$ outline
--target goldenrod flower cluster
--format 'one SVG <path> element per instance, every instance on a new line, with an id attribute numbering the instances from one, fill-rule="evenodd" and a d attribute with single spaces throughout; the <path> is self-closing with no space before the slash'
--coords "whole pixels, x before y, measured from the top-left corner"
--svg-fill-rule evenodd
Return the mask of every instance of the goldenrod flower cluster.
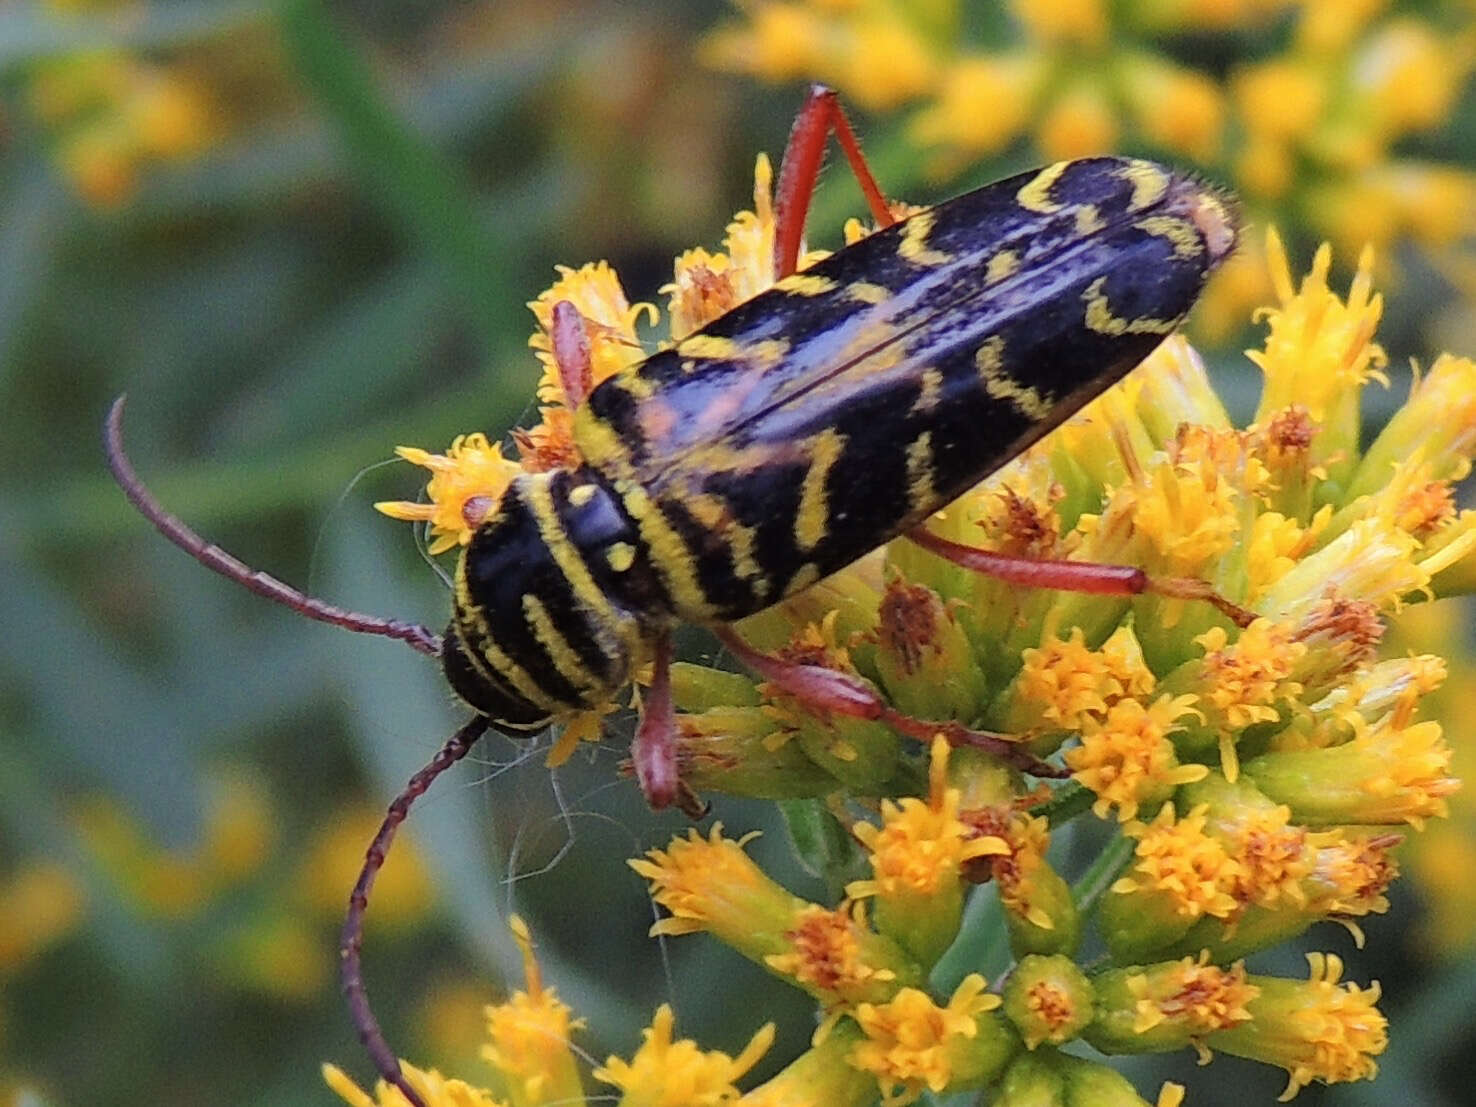
<path id="1" fill-rule="evenodd" d="M 58 165 L 83 200 L 99 208 L 113 208 L 132 198 L 142 177 L 154 166 L 187 160 L 202 153 L 215 139 L 220 118 L 204 83 L 182 66 L 149 59 L 121 48 L 101 48 L 53 57 L 35 64 L 27 74 L 26 96 L 31 111 L 44 129 Z M 82 7 L 119 8 L 118 4 L 81 5 L 72 0 L 50 0 L 46 5 L 63 25 L 82 14 Z"/>
<path id="2" fill-rule="evenodd" d="M 735 0 L 739 13 L 708 36 L 701 55 L 708 64 L 770 82 L 822 80 L 862 109 L 906 112 L 905 143 L 925 151 L 930 172 L 945 177 L 1027 139 L 1046 160 L 1135 150 L 1201 166 L 1234 183 L 1255 219 L 1302 227 L 1351 258 L 1368 242 L 1381 250 L 1405 239 L 1443 255 L 1476 229 L 1476 173 L 1447 162 L 1406 153 L 1407 139 L 1435 132 L 1447 122 L 1476 62 L 1476 24 L 1461 10 L 1399 12 L 1390 3 L 1329 0 L 1158 0 L 1123 5 L 1101 0 L 1010 0 L 1004 20 L 956 0 L 915 3 L 889 0 Z M 1254 242 L 1219 277 L 1197 324 L 1217 340 L 1244 323 L 1244 312 L 1264 295 L 1265 259 Z"/>
<path id="3" fill-rule="evenodd" d="M 758 648 L 867 679 L 900 713 L 992 731 L 1070 774 L 1063 786 L 1029 785 L 1017 770 L 976 748 L 921 750 L 877 721 L 835 718 L 749 676 L 687 663 L 673 668 L 682 778 L 698 790 L 797 801 L 854 847 L 839 903 L 810 903 L 776 884 L 721 828 L 692 832 L 632 863 L 667 912 L 655 934 L 709 933 L 814 998 L 824 1017 L 810 1050 L 741 1100 L 730 1085 L 748 1065 L 672 1041 L 670 1013 L 657 1013 L 643 1047 L 683 1063 L 608 1062 L 596 1075 L 622 1088 L 622 1103 L 906 1104 L 923 1095 L 994 1086 L 996 1103 L 1135 1104 L 1143 1101 L 1112 1068 L 1059 1051 L 1079 1039 L 1108 1054 L 1182 1049 L 1231 1052 L 1286 1069 L 1288 1097 L 1308 1083 L 1371 1079 L 1387 1036 L 1376 987 L 1343 982 L 1338 957 L 1316 953 L 1307 981 L 1251 975 L 1241 959 L 1329 921 L 1345 925 L 1386 908 L 1395 844 L 1443 813 L 1457 784 L 1440 724 L 1421 715 L 1447 674 L 1440 658 L 1385 647 L 1385 632 L 1410 606 L 1471 587 L 1476 514 L 1456 509 L 1453 490 L 1476 452 L 1476 362 L 1444 354 L 1419 372 L 1406 403 L 1369 444 L 1360 439 L 1362 388 L 1385 383 L 1369 251 L 1344 296 L 1328 286 L 1331 250 L 1324 246 L 1299 282 L 1272 233 L 1265 342 L 1249 355 L 1266 380 L 1252 424 L 1234 426 L 1188 342 L 1172 337 L 1118 388 L 928 522 L 940 537 L 1013 554 L 1137 565 L 1156 577 L 1198 578 L 1250 614 L 1239 626 L 1206 602 L 1150 593 L 1135 599 L 1025 590 L 968 572 L 902 539 L 737 628 Z M 430 503 L 384 505 L 391 514 L 428 521 L 434 536 L 464 542 L 469 506 L 497 496 L 513 474 L 577 454 L 542 325 L 530 343 L 545 361 L 543 422 L 516 437 L 519 462 L 472 435 L 446 455 L 413 455 L 436 474 Z M 731 223 L 723 252 L 683 254 L 666 291 L 673 335 L 685 333 L 771 281 L 769 167 L 760 160 L 754 210 Z M 586 315 L 597 380 L 641 356 L 636 321 L 657 309 L 631 305 L 608 266 L 570 270 L 532 307 L 543 325 L 554 299 L 570 299 Z M 964 925 L 966 900 L 977 885 L 993 886 L 1005 923 L 997 939 L 1017 960 L 1001 988 L 945 967 L 949 948 L 982 940 Z M 1049 842 L 1091 815 L 1117 829 L 1110 845 L 1074 884 L 1046 856 Z M 411 1073 L 432 1103 L 489 1103 L 430 1074 Z M 1108 952 L 1088 969 L 1077 961 L 1089 938 Z M 509 1074 L 521 1056 L 497 1046 L 494 1064 Z M 685 1090 L 672 1099 L 645 1082 L 669 1079 Z M 1177 1104 L 1182 1090 L 1166 1087 L 1157 1102 Z M 708 1094 L 689 1083 L 712 1068 Z"/>

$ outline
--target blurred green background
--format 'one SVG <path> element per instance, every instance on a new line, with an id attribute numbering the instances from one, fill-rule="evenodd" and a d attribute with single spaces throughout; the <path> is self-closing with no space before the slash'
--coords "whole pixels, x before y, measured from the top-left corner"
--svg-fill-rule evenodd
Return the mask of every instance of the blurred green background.
<path id="1" fill-rule="evenodd" d="M 397 443 L 437 448 L 471 429 L 498 436 L 529 414 L 536 373 L 524 304 L 550 282 L 554 265 L 608 257 L 633 299 L 655 299 L 677 251 L 716 243 L 731 212 L 751 204 L 753 155 L 779 153 L 806 74 L 839 82 L 890 192 L 923 202 L 1085 143 L 1192 160 L 1248 193 L 1254 234 L 1276 218 L 1304 264 L 1317 239 L 1334 237 L 1346 275 L 1357 234 L 1378 236 L 1390 304 L 1382 334 L 1396 369 L 1441 350 L 1476 353 L 1473 307 L 1476 129 L 1470 4 L 1238 4 L 1228 23 L 1164 1 L 1117 20 L 1105 41 L 1064 40 L 1032 4 L 795 4 L 839 20 L 781 66 L 758 32 L 766 5 L 575 0 L 525 3 L 12 0 L 0 10 L 0 1061 L 1 1094 L 25 1103 L 328 1103 L 316 1066 L 327 1058 L 367 1076 L 334 981 L 337 920 L 380 808 L 462 718 L 432 663 L 397 646 L 302 621 L 215 578 L 162 541 L 129 508 L 102 469 L 98 427 L 112 397 L 128 391 L 128 446 L 141 473 L 169 507 L 244 560 L 342 605 L 440 624 L 449 595 L 404 528 L 375 514 L 374 499 L 413 498 L 420 476 L 390 458 Z M 682 1033 L 735 1053 L 764 1018 L 781 1023 L 774 1065 L 809 1037 L 812 1015 L 801 998 L 703 937 L 663 946 L 644 937 L 654 911 L 624 860 L 686 826 L 681 816 L 651 814 L 615 769 L 631 729 L 620 715 L 599 749 L 550 775 L 545 746 L 491 738 L 421 805 L 371 912 L 365 957 L 371 995 L 400 1053 L 476 1080 L 481 1006 L 519 976 L 503 919 L 514 909 L 529 917 L 548 977 L 591 1025 L 581 1041 L 595 1059 L 632 1049 L 656 1002 L 673 1001 Z M 1469 1103 L 1476 988 L 1471 801 L 1460 799 L 1438 850 L 1398 886 L 1394 912 L 1367 921 L 1368 949 L 1320 931 L 1310 945 L 1344 954 L 1351 978 L 1383 980 L 1394 1040 L 1378 1085 L 1303 1092 L 1301 1103 Z M 1308 25 L 1341 7 L 1368 11 L 1339 47 L 1348 78 L 1300 133 L 1280 136 L 1291 177 L 1272 182 L 1241 66 L 1306 59 Z M 946 138 L 921 120 L 946 100 L 951 65 L 973 50 L 1046 58 L 1064 74 L 994 146 Z M 1368 105 L 1429 88 L 1356 83 L 1388 55 L 1366 45 L 1388 25 L 1429 31 L 1413 69 L 1444 82 L 1425 116 L 1377 124 L 1381 142 L 1352 162 L 1328 138 L 1375 128 Z M 1147 53 L 1224 91 L 1214 148 L 1133 112 L 1132 64 Z M 914 88 L 879 96 L 862 38 L 843 25 L 857 11 L 919 27 L 935 71 Z M 1188 1056 L 1131 1067 L 1141 1089 L 1164 1077 L 1189 1082 L 1192 1104 L 1271 1102 L 1282 1076 L 1226 1057 L 1197 1074 Z M 1247 410 L 1256 385 L 1234 351 L 1252 340 L 1248 310 L 1270 293 L 1249 269 L 1200 329 L 1227 390 Z M 755 848 L 770 871 L 806 892 L 768 810 L 717 798 L 716 812 L 732 829 L 771 828 Z M 813 221 L 819 246 L 838 243 L 840 219 L 861 209 L 853 183 L 840 170 L 827 176 Z M 1458 650 L 1448 703 L 1475 689 L 1462 614 L 1428 619 L 1427 634 Z M 1124 113 L 1106 132 L 1076 78 L 1114 74 L 1098 91 Z M 1286 948 L 1266 967 L 1301 976 L 1300 954 Z M 1449 733 L 1469 764 L 1472 738 L 1457 714 Z M 826 73 L 815 57 L 852 60 Z"/>

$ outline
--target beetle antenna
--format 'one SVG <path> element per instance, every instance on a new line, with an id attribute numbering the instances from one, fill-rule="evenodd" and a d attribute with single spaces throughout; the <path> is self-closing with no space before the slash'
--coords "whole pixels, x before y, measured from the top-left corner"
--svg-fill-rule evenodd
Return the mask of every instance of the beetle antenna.
<path id="1" fill-rule="evenodd" d="M 440 656 L 441 636 L 421 624 L 363 614 L 335 606 L 292 587 L 271 575 L 251 568 L 198 534 L 180 519 L 166 510 L 155 498 L 133 468 L 123 445 L 122 418 L 127 394 L 116 398 L 105 421 L 104 446 L 109 469 L 128 500 L 163 536 L 201 564 L 258 595 L 278 603 L 305 617 L 360 633 L 374 634 L 401 641 L 429 656 Z"/>
<path id="2" fill-rule="evenodd" d="M 360 1040 L 384 1080 L 398 1089 L 412 1107 L 425 1107 L 424 1102 L 404 1076 L 397 1056 L 390 1047 L 370 1006 L 363 979 L 361 958 L 364 924 L 369 895 L 398 829 L 406 818 L 412 805 L 429 787 L 436 778 L 464 757 L 490 724 L 486 716 L 477 716 L 456 732 L 424 767 L 414 774 L 389 806 L 379 829 L 366 852 L 364 863 L 350 898 L 340 938 L 340 966 L 341 986 Z"/>

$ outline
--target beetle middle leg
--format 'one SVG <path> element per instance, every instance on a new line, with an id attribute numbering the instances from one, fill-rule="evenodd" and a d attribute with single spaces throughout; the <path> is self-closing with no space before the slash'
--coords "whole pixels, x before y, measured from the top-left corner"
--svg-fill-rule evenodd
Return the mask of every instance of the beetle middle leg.
<path id="1" fill-rule="evenodd" d="M 925 743 L 940 735 L 953 746 L 978 748 L 1027 773 L 1039 777 L 1061 778 L 1065 771 L 1038 758 L 1008 735 L 969 728 L 954 720 L 926 720 L 907 715 L 890 706 L 873 685 L 860 676 L 819 665 L 806 664 L 766 653 L 748 644 L 731 628 L 715 627 L 716 637 L 744 664 L 767 681 L 816 710 L 844 717 L 879 721 L 906 736 Z"/>

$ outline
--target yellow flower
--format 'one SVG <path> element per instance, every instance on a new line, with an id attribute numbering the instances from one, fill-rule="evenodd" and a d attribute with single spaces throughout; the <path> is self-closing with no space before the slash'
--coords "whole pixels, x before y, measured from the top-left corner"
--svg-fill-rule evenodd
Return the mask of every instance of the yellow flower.
<path id="1" fill-rule="evenodd" d="M 83 917 L 87 901 L 85 890 L 77 876 L 56 863 L 32 862 L 12 873 L 0 886 L 0 969 L 13 970 L 48 947 L 63 940 L 76 929 Z"/>
<path id="2" fill-rule="evenodd" d="M 519 468 L 516 463 L 503 457 L 500 444 L 490 443 L 482 433 L 457 436 L 444 456 L 406 445 L 397 447 L 396 452 L 410 463 L 430 469 L 432 476 L 426 490 L 430 502 L 383 501 L 373 505 L 383 514 L 399 520 L 429 523 L 432 537 L 429 552 L 435 554 L 469 543 L 477 527 L 495 508 Z"/>
<path id="3" fill-rule="evenodd" d="M 1349 983 L 1339 987 L 1343 966 L 1340 959 L 1332 954 L 1311 953 L 1306 956 L 1312 971 L 1307 983 L 1256 976 L 1249 979 L 1261 992 L 1246 1004 L 1252 1018 L 1242 1026 L 1208 1035 L 1208 1046 L 1286 1068 L 1290 1078 L 1281 1100 L 1291 1099 L 1299 1089 L 1312 1082 L 1333 1083 L 1372 1078 L 1378 1072 L 1374 1059 L 1387 1045 L 1387 1021 L 1375 1006 L 1380 992 L 1377 984 L 1365 989 Z"/>
<path id="4" fill-rule="evenodd" d="M 1020 54 L 991 56 L 965 56 L 952 63 L 944 73 L 934 102 L 919 112 L 911 124 L 911 134 L 919 146 L 949 148 L 954 152 L 935 161 L 935 170 L 952 173 L 969 159 L 996 152 L 1008 145 L 1027 125 L 1048 70 L 1038 59 Z M 980 110 L 981 103 L 990 105 L 990 110 Z"/>
<path id="5" fill-rule="evenodd" d="M 1123 821 L 1135 818 L 1141 805 L 1162 802 L 1177 786 L 1204 778 L 1208 770 L 1204 765 L 1180 764 L 1169 735 L 1179 727 L 1178 720 L 1194 712 L 1195 696 L 1161 696 L 1148 706 L 1136 699 L 1124 699 L 1113 706 L 1101 722 L 1088 718 L 1083 725 L 1081 745 L 1067 751 L 1065 758 L 1074 778 L 1098 795 L 1093 808 L 1098 817 L 1105 817 L 1114 806 Z"/>
<path id="6" fill-rule="evenodd" d="M 694 829 L 672 840 L 666 849 L 650 849 L 644 859 L 629 860 L 630 867 L 650 883 L 652 898 L 671 914 L 652 925 L 652 936 L 710 932 L 755 960 L 790 952 L 788 933 L 796 929 L 809 905 L 774 883 L 743 850 L 743 846 L 758 835 L 755 831 L 735 841 L 723 838 L 721 823 L 715 824 L 705 839 Z"/>
<path id="7" fill-rule="evenodd" d="M 674 1016 L 670 1005 L 660 1005 L 649 1028 L 643 1031 L 643 1043 L 629 1063 L 613 1056 L 593 1072 L 596 1079 L 620 1088 L 624 1107 L 712 1107 L 737 1101 L 739 1094 L 734 1083 L 754 1065 L 768 1049 L 774 1038 L 774 1026 L 771 1022 L 759 1030 L 736 1059 L 718 1051 L 703 1051 L 690 1039 L 672 1040 Z"/>
<path id="8" fill-rule="evenodd" d="M 1082 730 L 1089 722 L 1104 723 L 1108 710 L 1127 697 L 1148 697 L 1154 690 L 1156 679 L 1144 663 L 1141 650 L 1130 627 L 1122 625 L 1099 650 L 1087 649 L 1081 627 L 1073 628 L 1067 638 L 1056 638 L 1022 652 L 1023 666 L 1012 690 L 1016 700 L 1011 716 L 1011 730 L 1032 730 L 1028 717 L 1037 712 L 1045 725 L 1064 730 Z"/>
<path id="9" fill-rule="evenodd" d="M 679 255 L 675 261 L 673 282 L 660 290 L 669 296 L 670 337 L 676 342 L 774 284 L 774 247 L 775 221 L 772 197 L 772 168 L 766 155 L 760 154 L 755 163 L 754 212 L 740 211 L 728 226 L 724 242 L 725 252 L 711 253 L 699 247 Z M 817 260 L 811 255 L 804 262 Z"/>
<path id="10" fill-rule="evenodd" d="M 1342 409 L 1355 400 L 1358 388 L 1368 380 L 1388 383 L 1381 371 L 1387 360 L 1383 350 L 1372 339 L 1383 312 L 1383 296 L 1372 291 L 1372 252 L 1364 251 L 1346 301 L 1333 294 L 1326 283 L 1332 255 L 1327 245 L 1316 251 L 1311 272 L 1294 288 L 1281 237 L 1273 230 L 1267 234 L 1268 259 L 1279 305 L 1264 312 L 1270 330 L 1263 350 L 1247 354 L 1265 375 L 1265 386 L 1257 416 L 1259 420 L 1293 405 L 1304 408 L 1315 422 L 1326 425 L 1345 417 Z"/>
<path id="11" fill-rule="evenodd" d="M 925 964 L 930 964 L 952 942 L 963 906 L 962 879 L 964 866 L 973 859 L 1009 852 L 1008 845 L 998 837 L 976 834 L 971 826 L 959 818 L 959 789 L 947 785 L 948 745 L 940 735 L 931 746 L 928 800 L 905 796 L 899 801 L 883 800 L 880 826 L 857 822 L 851 830 L 867 851 L 874 876 L 847 884 L 846 892 L 851 898 L 875 897 L 877 926 Z"/>
<path id="12" fill-rule="evenodd" d="M 329 811 L 296 850 L 298 857 L 294 886 L 296 900 L 316 917 L 329 920 L 341 917 L 346 903 L 344 890 L 352 887 L 364 858 L 364 844 L 374 837 L 384 816 L 383 810 L 363 802 Z M 424 919 L 436 899 L 413 828 L 401 836 L 375 882 L 375 925 L 401 930 Z"/>
<path id="13" fill-rule="evenodd" d="M 1122 827 L 1125 834 L 1138 840 L 1134 861 L 1126 874 L 1112 885 L 1113 895 L 1147 897 L 1164 903 L 1171 915 L 1185 921 L 1206 916 L 1227 918 L 1239 908 L 1232 891 L 1243 879 L 1240 865 L 1232 859 L 1219 841 L 1206 833 L 1207 810 L 1201 806 L 1182 819 L 1176 817 L 1172 807 L 1165 804 L 1151 824 L 1130 821 Z"/>
<path id="14" fill-rule="evenodd" d="M 934 83 L 936 61 L 920 21 L 908 7 L 885 4 L 846 5 L 834 14 L 824 10 L 828 5 L 758 0 L 744 6 L 749 25 L 729 25 L 711 34 L 702 49 L 703 61 L 717 68 L 752 73 L 770 82 L 799 78 L 819 80 L 845 87 L 858 105 L 871 109 L 891 108 L 912 98 Z"/>
<path id="15" fill-rule="evenodd" d="M 505 1107 L 485 1090 L 474 1087 L 460 1080 L 446 1078 L 435 1070 L 422 1070 L 403 1062 L 401 1068 L 408 1082 L 428 1107 Z M 399 1090 L 388 1085 L 382 1080 L 377 1082 L 374 1096 L 365 1093 L 337 1066 L 325 1063 L 321 1070 L 325 1083 L 351 1107 L 405 1107 L 406 1100 Z"/>
<path id="16" fill-rule="evenodd" d="M 917 983 L 921 974 L 910 965 L 898 947 L 870 929 L 863 903 L 850 903 L 830 910 L 813 904 L 801 911 L 793 929 L 785 935 L 792 947 L 787 952 L 765 956 L 764 964 L 774 972 L 792 979 L 799 986 L 817 996 L 826 1008 L 866 1001 L 882 1001 L 896 990 L 900 976 L 903 983 Z"/>
<path id="17" fill-rule="evenodd" d="M 882 1090 L 882 1102 L 887 1107 L 911 1103 L 926 1089 L 938 1093 L 965 1080 L 977 1079 L 977 1058 L 969 1057 L 968 1043 L 980 1036 L 979 1017 L 1001 1005 L 1000 997 L 985 993 L 985 980 L 973 973 L 960 984 L 946 1006 L 939 1007 L 927 993 L 914 988 L 902 989 L 888 1004 L 859 1004 L 853 1016 L 866 1037 L 851 1050 L 850 1063 L 875 1075 Z"/>
<path id="18" fill-rule="evenodd" d="M 513 993 L 504 1003 L 486 1007 L 487 1041 L 480 1053 L 495 1068 L 506 1086 L 512 1107 L 554 1107 L 559 1104 L 582 1102 L 582 1088 L 576 1061 L 570 1045 L 570 1034 L 584 1025 L 543 981 L 526 924 L 516 915 L 508 921 L 524 961 L 525 989 Z"/>

